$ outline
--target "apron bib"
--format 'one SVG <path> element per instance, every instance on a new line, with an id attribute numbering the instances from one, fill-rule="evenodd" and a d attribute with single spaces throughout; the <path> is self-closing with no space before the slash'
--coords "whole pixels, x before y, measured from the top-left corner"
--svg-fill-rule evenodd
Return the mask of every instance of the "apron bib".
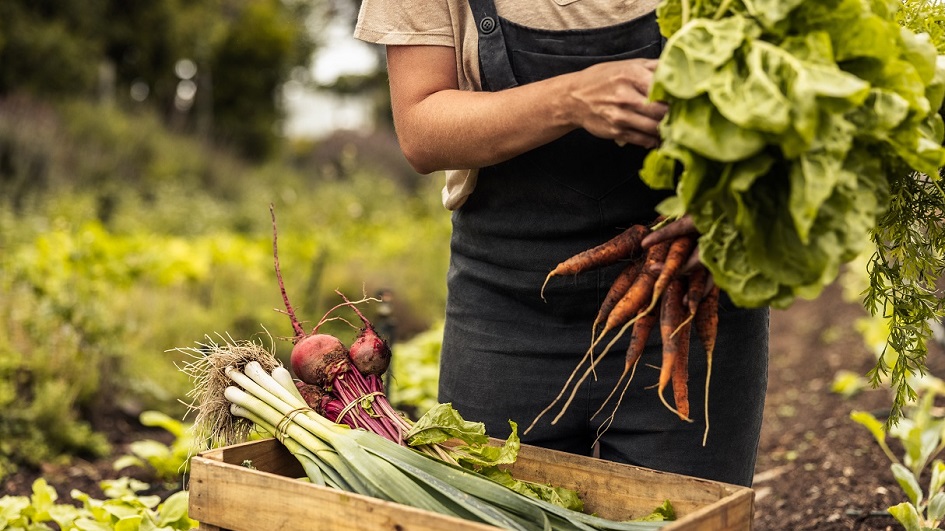
<path id="1" fill-rule="evenodd" d="M 637 146 L 621 146 L 580 129 L 505 162 L 480 169 L 475 189 L 453 216 L 446 322 L 441 362 L 439 401 L 450 402 L 467 420 L 485 422 L 489 435 L 506 438 L 510 420 L 518 424 L 520 434 L 556 396 L 590 344 L 592 320 L 622 264 L 570 277 L 553 278 L 540 296 L 546 274 L 560 261 L 605 241 L 631 225 L 655 220 L 655 206 L 669 193 L 650 189 L 637 177 L 647 150 Z M 600 442 L 601 458 L 742 484 L 750 483 L 759 436 L 767 367 L 767 310 L 740 310 L 725 302 L 729 311 L 722 312 L 710 405 L 712 429 L 706 449 L 701 446 L 704 422 L 684 423 L 662 405 L 654 389 L 643 389 L 655 383 L 658 371 L 645 368 L 646 363 L 659 365 L 661 346 L 655 329 L 624 401 Z M 469 0 L 479 31 L 479 57 L 484 90 L 497 91 L 580 70 L 603 61 L 659 57 L 663 42 L 653 13 L 618 25 L 586 30 L 553 31 L 526 27 L 499 17 L 492 0 Z M 521 442 L 589 455 L 600 428 L 610 414 L 614 402 L 592 419 L 621 374 L 629 334 L 625 334 L 597 369 L 597 379 L 587 378 L 566 413 L 555 425 L 550 424 L 562 405 L 546 414 Z M 701 410 L 706 356 L 693 340 L 690 371 L 690 400 L 694 417 Z"/>

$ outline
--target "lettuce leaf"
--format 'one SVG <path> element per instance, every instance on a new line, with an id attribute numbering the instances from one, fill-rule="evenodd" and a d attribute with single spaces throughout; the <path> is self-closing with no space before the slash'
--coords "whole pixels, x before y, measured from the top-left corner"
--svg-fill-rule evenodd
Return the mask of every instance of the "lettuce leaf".
<path id="1" fill-rule="evenodd" d="M 741 307 L 788 306 L 798 297 L 813 298 L 835 279 L 842 265 L 864 250 L 890 195 L 890 172 L 908 171 L 937 176 L 945 161 L 942 139 L 945 126 L 939 113 L 945 94 L 945 64 L 930 38 L 903 28 L 896 19 L 897 2 L 882 0 L 734 0 L 730 2 L 663 0 L 657 11 L 661 30 L 668 40 L 655 75 L 651 97 L 669 102 L 669 110 L 661 125 L 662 145 L 648 155 L 640 176 L 652 188 L 675 190 L 676 195 L 659 206 L 660 213 L 690 214 L 701 232 L 700 255 L 718 283 Z"/>

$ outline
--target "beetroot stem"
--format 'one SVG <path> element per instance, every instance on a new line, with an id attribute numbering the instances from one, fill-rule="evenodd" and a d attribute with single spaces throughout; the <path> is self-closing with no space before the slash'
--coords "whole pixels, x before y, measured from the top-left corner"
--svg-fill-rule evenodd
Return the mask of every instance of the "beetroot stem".
<path id="1" fill-rule="evenodd" d="M 286 312 L 290 318 L 293 329 L 295 333 L 295 341 L 300 340 L 306 336 L 305 332 L 296 316 L 287 296 L 281 271 L 278 257 L 277 244 L 277 235 L 276 220 L 274 210 L 274 205 L 270 203 L 270 210 L 273 228 L 273 247 L 274 265 L 278 283 L 284 303 L 286 308 Z"/>
<path id="2" fill-rule="evenodd" d="M 372 297 L 365 297 L 356 301 L 351 301 L 339 291 L 335 289 L 335 293 L 342 297 L 344 302 L 337 304 L 326 312 L 324 316 L 315 327 L 313 333 L 317 332 L 318 328 L 328 320 L 328 316 L 337 309 L 346 306 L 352 308 L 354 311 L 362 321 L 365 326 L 370 326 L 371 324 L 359 310 L 356 305 L 365 302 L 381 302 L 380 300 Z"/>

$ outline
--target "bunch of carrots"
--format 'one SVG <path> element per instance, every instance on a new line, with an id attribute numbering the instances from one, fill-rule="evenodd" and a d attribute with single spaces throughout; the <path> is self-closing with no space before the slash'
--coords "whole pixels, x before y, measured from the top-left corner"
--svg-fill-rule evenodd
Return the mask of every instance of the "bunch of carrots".
<path id="1" fill-rule="evenodd" d="M 657 389 L 660 400 L 683 420 L 691 422 L 688 387 L 688 355 L 693 326 L 707 356 L 706 395 L 706 431 L 703 442 L 708 432 L 708 394 L 713 352 L 717 333 L 719 289 L 712 281 L 707 269 L 699 263 L 696 243 L 698 235 L 690 219 L 685 217 L 674 221 L 659 219 L 652 225 L 633 225 L 608 241 L 577 254 L 560 263 L 548 274 L 541 290 L 543 299 L 545 287 L 553 277 L 578 274 L 622 262 L 627 264 L 613 282 L 599 309 L 593 324 L 591 345 L 553 402 L 537 416 L 525 433 L 533 427 L 539 419 L 559 402 L 586 363 L 585 371 L 574 385 L 570 396 L 552 423 L 556 423 L 567 409 L 584 380 L 591 375 L 602 358 L 630 328 L 631 334 L 623 371 L 614 389 L 594 416 L 598 414 L 624 384 L 613 412 L 618 408 L 632 379 L 648 338 L 658 323 L 663 347 L 663 352 Z M 670 405 L 663 392 L 672 383 L 674 405 Z M 595 360 L 594 351 L 608 336 L 610 341 Z"/>

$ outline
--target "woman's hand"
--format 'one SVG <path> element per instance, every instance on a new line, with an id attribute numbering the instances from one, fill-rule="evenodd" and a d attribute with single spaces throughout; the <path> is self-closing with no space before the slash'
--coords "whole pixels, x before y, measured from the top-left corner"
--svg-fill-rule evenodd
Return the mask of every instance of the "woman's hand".
<path id="1" fill-rule="evenodd" d="M 570 96 L 571 119 L 574 124 L 601 138 L 613 139 L 622 144 L 630 143 L 650 148 L 657 146 L 660 141 L 658 126 L 667 110 L 665 103 L 649 101 L 649 92 L 658 62 L 654 59 L 632 59 L 602 63 L 592 66 L 573 75 Z"/>
<path id="2" fill-rule="evenodd" d="M 582 127 L 599 137 L 653 148 L 659 141 L 658 124 L 667 110 L 665 104 L 648 101 L 648 94 L 656 64 L 656 60 L 632 59 L 599 64 L 583 70 L 495 92 L 459 91 L 454 49 L 449 47 L 418 45 L 387 46 L 388 69 L 394 120 L 401 147 L 408 161 L 421 174 L 437 170 L 478 168 L 502 162 L 561 137 L 571 131 Z"/>

